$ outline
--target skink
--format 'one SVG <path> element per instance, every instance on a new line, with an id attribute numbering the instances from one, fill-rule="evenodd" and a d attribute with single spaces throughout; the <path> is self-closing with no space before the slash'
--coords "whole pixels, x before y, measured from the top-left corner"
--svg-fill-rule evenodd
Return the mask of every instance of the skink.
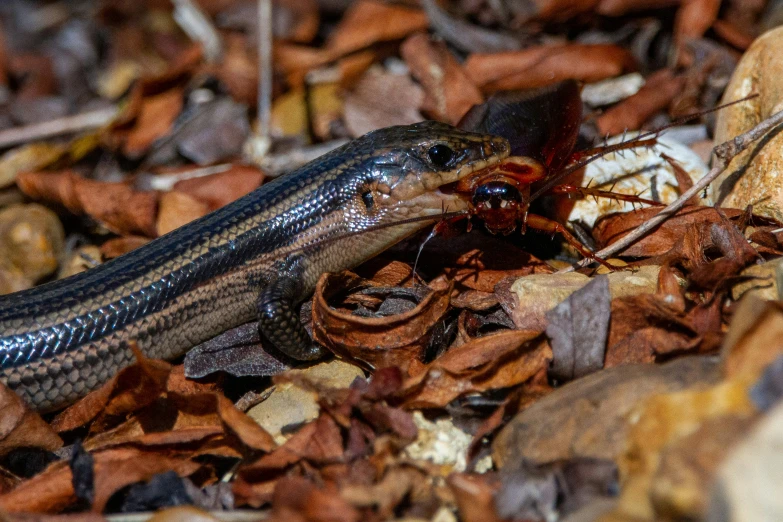
<path id="1" fill-rule="evenodd" d="M 424 123 L 386 128 L 365 135 L 286 176 L 277 179 L 229 205 L 157 239 L 121 257 L 75 276 L 18 293 L 0 296 L 0 380 L 38 410 L 51 410 L 65 405 L 95 389 L 135 359 L 130 345 L 135 344 L 148 357 L 171 359 L 233 327 L 256 320 L 261 334 L 282 352 L 299 361 L 320 358 L 323 350 L 313 343 L 299 322 L 294 308 L 311 293 L 320 275 L 360 264 L 432 222 L 425 220 L 385 228 L 377 226 L 429 215 L 434 222 L 444 209 L 460 210 L 467 204 L 458 197 L 440 189 L 478 170 L 498 163 L 509 154 L 509 144 L 504 138 L 465 132 L 441 123 Z"/>

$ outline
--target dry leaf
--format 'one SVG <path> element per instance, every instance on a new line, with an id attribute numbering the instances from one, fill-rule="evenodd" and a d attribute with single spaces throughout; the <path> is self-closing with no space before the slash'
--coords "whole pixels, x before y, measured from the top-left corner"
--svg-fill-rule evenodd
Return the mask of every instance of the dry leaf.
<path id="1" fill-rule="evenodd" d="M 366 283 L 353 274 L 344 273 L 337 275 L 324 275 L 319 281 L 315 291 L 313 309 L 313 331 L 316 340 L 341 357 L 361 362 L 376 368 L 395 365 L 405 369 L 412 361 L 421 359 L 428 345 L 432 330 L 447 311 L 451 287 L 446 283 L 432 289 L 416 307 L 404 313 L 385 317 L 361 317 L 330 307 L 326 299 L 334 293 L 354 289 Z"/>
<path id="2" fill-rule="evenodd" d="M 406 408 L 422 408 L 443 407 L 454 399 L 467 394 L 505 388 L 523 383 L 538 373 L 542 368 L 546 368 L 552 359 L 551 349 L 542 339 L 540 333 L 522 330 L 511 330 L 476 338 L 468 343 L 450 350 L 425 367 L 417 374 L 406 379 L 399 395 Z"/>
<path id="3" fill-rule="evenodd" d="M 472 106 L 483 102 L 483 98 L 479 90 L 468 78 L 465 72 L 442 42 L 434 43 L 426 34 L 420 33 L 408 38 L 402 45 L 400 51 L 415 78 L 423 85 L 426 95 L 422 109 L 431 114 L 437 119 L 456 125 Z"/>
<path id="4" fill-rule="evenodd" d="M 593 82 L 619 75 L 623 72 L 635 69 L 634 60 L 628 51 L 617 46 L 601 44 L 590 45 L 584 44 L 533 46 L 521 51 L 487 54 L 471 54 L 463 66 L 472 81 L 486 92 L 538 87 L 555 83 L 562 80 L 571 79 Z"/>

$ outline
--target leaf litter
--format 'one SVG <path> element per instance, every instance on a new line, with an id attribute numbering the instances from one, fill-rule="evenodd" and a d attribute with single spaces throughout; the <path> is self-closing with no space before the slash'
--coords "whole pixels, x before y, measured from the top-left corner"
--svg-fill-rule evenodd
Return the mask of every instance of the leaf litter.
<path id="1" fill-rule="evenodd" d="M 657 267 L 654 285 L 617 294 L 608 276 L 586 268 L 574 279 L 553 274 L 575 258 L 567 247 L 542 235 L 492 237 L 476 227 L 427 242 L 413 272 L 422 237 L 413 238 L 350 272 L 324 275 L 302 315 L 314 338 L 339 358 L 361 368 L 361 374 L 330 385 L 279 363 L 256 379 L 231 376 L 231 361 L 211 360 L 207 378 L 188 379 L 183 364 L 138 358 L 97 391 L 59 413 L 39 415 L 3 388 L 0 439 L 0 508 L 5 514 L 82 512 L 83 518 L 190 504 L 205 509 L 259 508 L 269 520 L 547 520 L 591 509 L 625 520 L 706 516 L 707 483 L 717 472 L 716 463 L 781 399 L 780 308 L 776 303 L 729 299 L 747 269 L 782 254 L 780 223 L 745 208 L 700 207 L 693 201 L 610 261 L 632 272 Z M 0 291 L 29 288 L 80 256 L 77 244 L 100 247 L 88 265 L 114 258 L 239 198 L 281 173 L 254 164 L 243 147 L 253 130 L 258 80 L 254 2 L 226 0 L 197 2 L 221 38 L 223 56 L 213 61 L 178 25 L 170 6 L 106 2 L 89 15 L 59 3 L 44 11 L 28 0 L 0 10 L 0 206 L 18 210 L 0 213 Z M 471 108 L 508 90 L 545 86 L 569 78 L 589 84 L 641 71 L 644 84 L 584 118 L 582 139 L 660 124 L 715 104 L 739 55 L 759 33 L 774 3 L 585 1 L 481 2 L 300 1 L 275 3 L 273 75 L 273 150 L 293 167 L 298 154 L 379 128 L 431 118 L 457 125 Z M 613 372 L 638 372 L 638 383 L 661 364 L 720 354 L 721 379 L 693 377 L 693 382 L 637 396 L 622 445 L 591 427 L 592 447 L 614 447 L 610 456 L 572 455 L 548 459 L 504 444 L 518 419 L 545 398 L 561 412 L 582 406 L 557 397 Z M 274 437 L 242 409 L 294 385 L 316 399 L 312 420 L 287 425 Z M 415 414 L 450 425 L 427 451 L 469 439 L 465 469 L 452 462 L 412 458 L 406 450 L 434 423 L 417 423 Z M 659 211 L 655 208 L 603 216 L 584 239 L 598 247 L 612 244 Z M 491 451 L 516 456 L 480 474 L 478 462 Z M 85 124 L 78 118 L 97 107 L 114 111 L 109 121 Z M 540 437 L 541 454 L 557 454 L 558 437 Z M 694 183 L 669 157 L 682 193 Z M 173 510 L 159 516 L 211 517 L 206 512 Z M 63 127 L 52 135 L 30 126 L 49 122 Z M 51 207 L 65 224 L 65 240 L 56 214 L 30 203 L 33 199 Z M 696 123 L 706 135 L 711 124 L 709 115 Z M 559 295 L 550 305 L 534 295 Z M 35 14 L 44 25 L 21 23 Z"/>

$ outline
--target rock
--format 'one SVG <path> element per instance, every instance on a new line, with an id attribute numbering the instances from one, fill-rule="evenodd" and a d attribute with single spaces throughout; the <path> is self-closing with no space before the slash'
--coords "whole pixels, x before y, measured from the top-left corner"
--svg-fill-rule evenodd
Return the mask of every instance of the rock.
<path id="1" fill-rule="evenodd" d="M 748 130 L 783 108 L 783 28 L 776 28 L 757 38 L 740 60 L 724 93 L 723 103 L 740 99 L 754 93 L 759 93 L 758 97 L 721 110 L 718 114 L 715 136 L 716 145 L 725 142 Z M 783 133 L 772 133 L 750 145 L 746 151 L 735 158 L 727 169 L 711 184 L 713 201 L 722 206 L 744 209 L 747 205 L 752 204 L 754 213 L 783 221 L 783 183 L 780 179 L 779 173 L 783 167 Z"/>
<path id="2" fill-rule="evenodd" d="M 498 299 L 518 329 L 545 330 L 547 323 L 545 315 L 573 293 L 588 283 L 591 279 L 585 275 L 574 272 L 550 274 L 533 274 L 521 277 L 509 284 L 501 283 L 495 288 Z M 610 294 L 612 298 L 656 292 L 659 267 L 651 265 L 632 270 L 615 272 L 608 274 Z"/>
<path id="3" fill-rule="evenodd" d="M 582 185 L 605 190 L 628 195 L 638 195 L 642 198 L 655 200 L 665 204 L 673 202 L 680 195 L 679 186 L 674 167 L 660 155 L 664 154 L 677 162 L 694 184 L 702 178 L 709 170 L 699 156 L 688 147 L 663 134 L 654 147 L 640 148 L 609 154 L 591 163 L 586 167 Z M 606 198 L 585 197 L 581 199 L 571 200 L 561 197 L 555 208 L 560 222 L 580 221 L 589 227 L 593 226 L 598 218 L 615 212 L 627 212 L 639 207 L 638 203 L 634 204 Z M 620 143 L 624 136 L 617 136 L 609 140 L 609 144 Z M 627 133 L 625 140 L 632 138 L 639 133 Z M 702 204 L 711 205 L 711 199 L 700 200 Z"/>
<path id="4" fill-rule="evenodd" d="M 317 393 L 303 389 L 289 382 L 277 386 L 267 399 L 250 409 L 247 414 L 272 435 L 278 444 L 283 444 L 289 436 L 283 432 L 288 428 L 293 428 L 315 419 L 319 415 L 318 397 Z M 287 373 L 301 375 L 321 387 L 338 388 L 347 388 L 357 377 L 364 378 L 363 370 L 357 366 L 338 360 L 326 361 L 301 370 L 291 370 Z"/>
<path id="5" fill-rule="evenodd" d="M 714 357 L 686 357 L 661 365 L 629 365 L 600 371 L 572 382 L 554 391 L 538 401 L 518 415 L 500 432 L 493 445 L 493 456 L 497 467 L 503 467 L 528 459 L 537 464 L 578 457 L 614 459 L 624 450 L 627 432 L 626 416 L 639 401 L 652 395 L 712 384 L 719 378 L 719 363 Z"/>
<path id="6" fill-rule="evenodd" d="M 781 299 L 777 283 L 778 273 L 783 274 L 783 258 L 778 258 L 759 265 L 752 265 L 743 270 L 738 278 L 739 282 L 732 287 L 731 292 L 732 299 L 738 300 L 746 295 L 752 295 L 760 299 L 769 300 L 777 300 Z"/>
<path id="7" fill-rule="evenodd" d="M 685 519 L 692 520 L 701 519 L 706 511 L 709 495 L 709 489 L 715 478 L 718 467 L 727 455 L 731 447 L 740 441 L 753 424 L 754 415 L 734 415 L 723 416 L 707 420 L 693 433 L 678 440 L 664 448 L 660 455 L 660 462 L 652 480 L 650 495 L 656 514 L 665 519 Z"/>
<path id="8" fill-rule="evenodd" d="M 102 262 L 101 250 L 98 246 L 92 245 L 83 245 L 73 250 L 68 258 L 61 265 L 58 275 L 59 280 L 85 271 L 96 266 Z"/>
<path id="9" fill-rule="evenodd" d="M 55 272 L 63 249 L 64 239 L 64 231 L 56 214 L 41 205 L 30 204 L 28 205 L 14 205 L 0 211 L 0 274 L 0 286 L 5 281 L 9 286 L 6 290 L 14 291 L 29 287 L 39 280 Z"/>
<path id="10" fill-rule="evenodd" d="M 413 418 L 418 430 L 417 440 L 406 447 L 404 452 L 407 457 L 416 460 L 426 460 L 440 466 L 445 466 L 455 472 L 464 472 L 467 466 L 466 455 L 468 448 L 472 440 L 472 436 L 455 426 L 450 419 L 439 419 L 434 422 L 427 420 L 420 411 L 413 412 Z M 477 464 L 476 471 L 485 472 L 491 468 L 491 460 L 482 458 Z"/>
<path id="11" fill-rule="evenodd" d="M 743 442 L 733 449 L 720 468 L 717 481 L 711 493 L 707 517 L 708 522 L 753 521 L 772 521 L 783 520 L 783 498 L 780 493 L 783 489 L 783 413 L 783 402 L 774 408 L 766 418 L 762 419 Z"/>

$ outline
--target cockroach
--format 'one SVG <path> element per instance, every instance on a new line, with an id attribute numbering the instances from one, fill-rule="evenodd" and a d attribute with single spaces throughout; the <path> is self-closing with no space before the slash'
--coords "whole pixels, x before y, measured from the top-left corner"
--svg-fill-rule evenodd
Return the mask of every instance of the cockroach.
<path id="1" fill-rule="evenodd" d="M 657 132 L 648 133 L 639 138 L 618 144 L 580 151 L 575 151 L 582 115 L 581 89 L 576 81 L 565 81 L 549 87 L 519 92 L 497 94 L 484 104 L 473 107 L 458 125 L 463 129 L 505 136 L 512 145 L 511 156 L 501 164 L 487 170 L 479 171 L 455 184 L 450 190 L 463 196 L 469 206 L 469 217 L 475 217 L 481 220 L 490 233 L 508 235 L 519 227 L 523 234 L 528 228 L 552 234 L 559 234 L 582 255 L 608 266 L 604 260 L 598 258 L 560 223 L 529 211 L 531 202 L 543 195 L 571 195 L 603 197 L 643 204 L 656 205 L 660 203 L 632 195 L 620 194 L 594 188 L 563 184 L 564 179 L 598 157 L 620 150 L 654 145 Z M 448 221 L 439 226 L 444 228 L 450 225 Z M 461 216 L 450 221 L 465 219 Z"/>

